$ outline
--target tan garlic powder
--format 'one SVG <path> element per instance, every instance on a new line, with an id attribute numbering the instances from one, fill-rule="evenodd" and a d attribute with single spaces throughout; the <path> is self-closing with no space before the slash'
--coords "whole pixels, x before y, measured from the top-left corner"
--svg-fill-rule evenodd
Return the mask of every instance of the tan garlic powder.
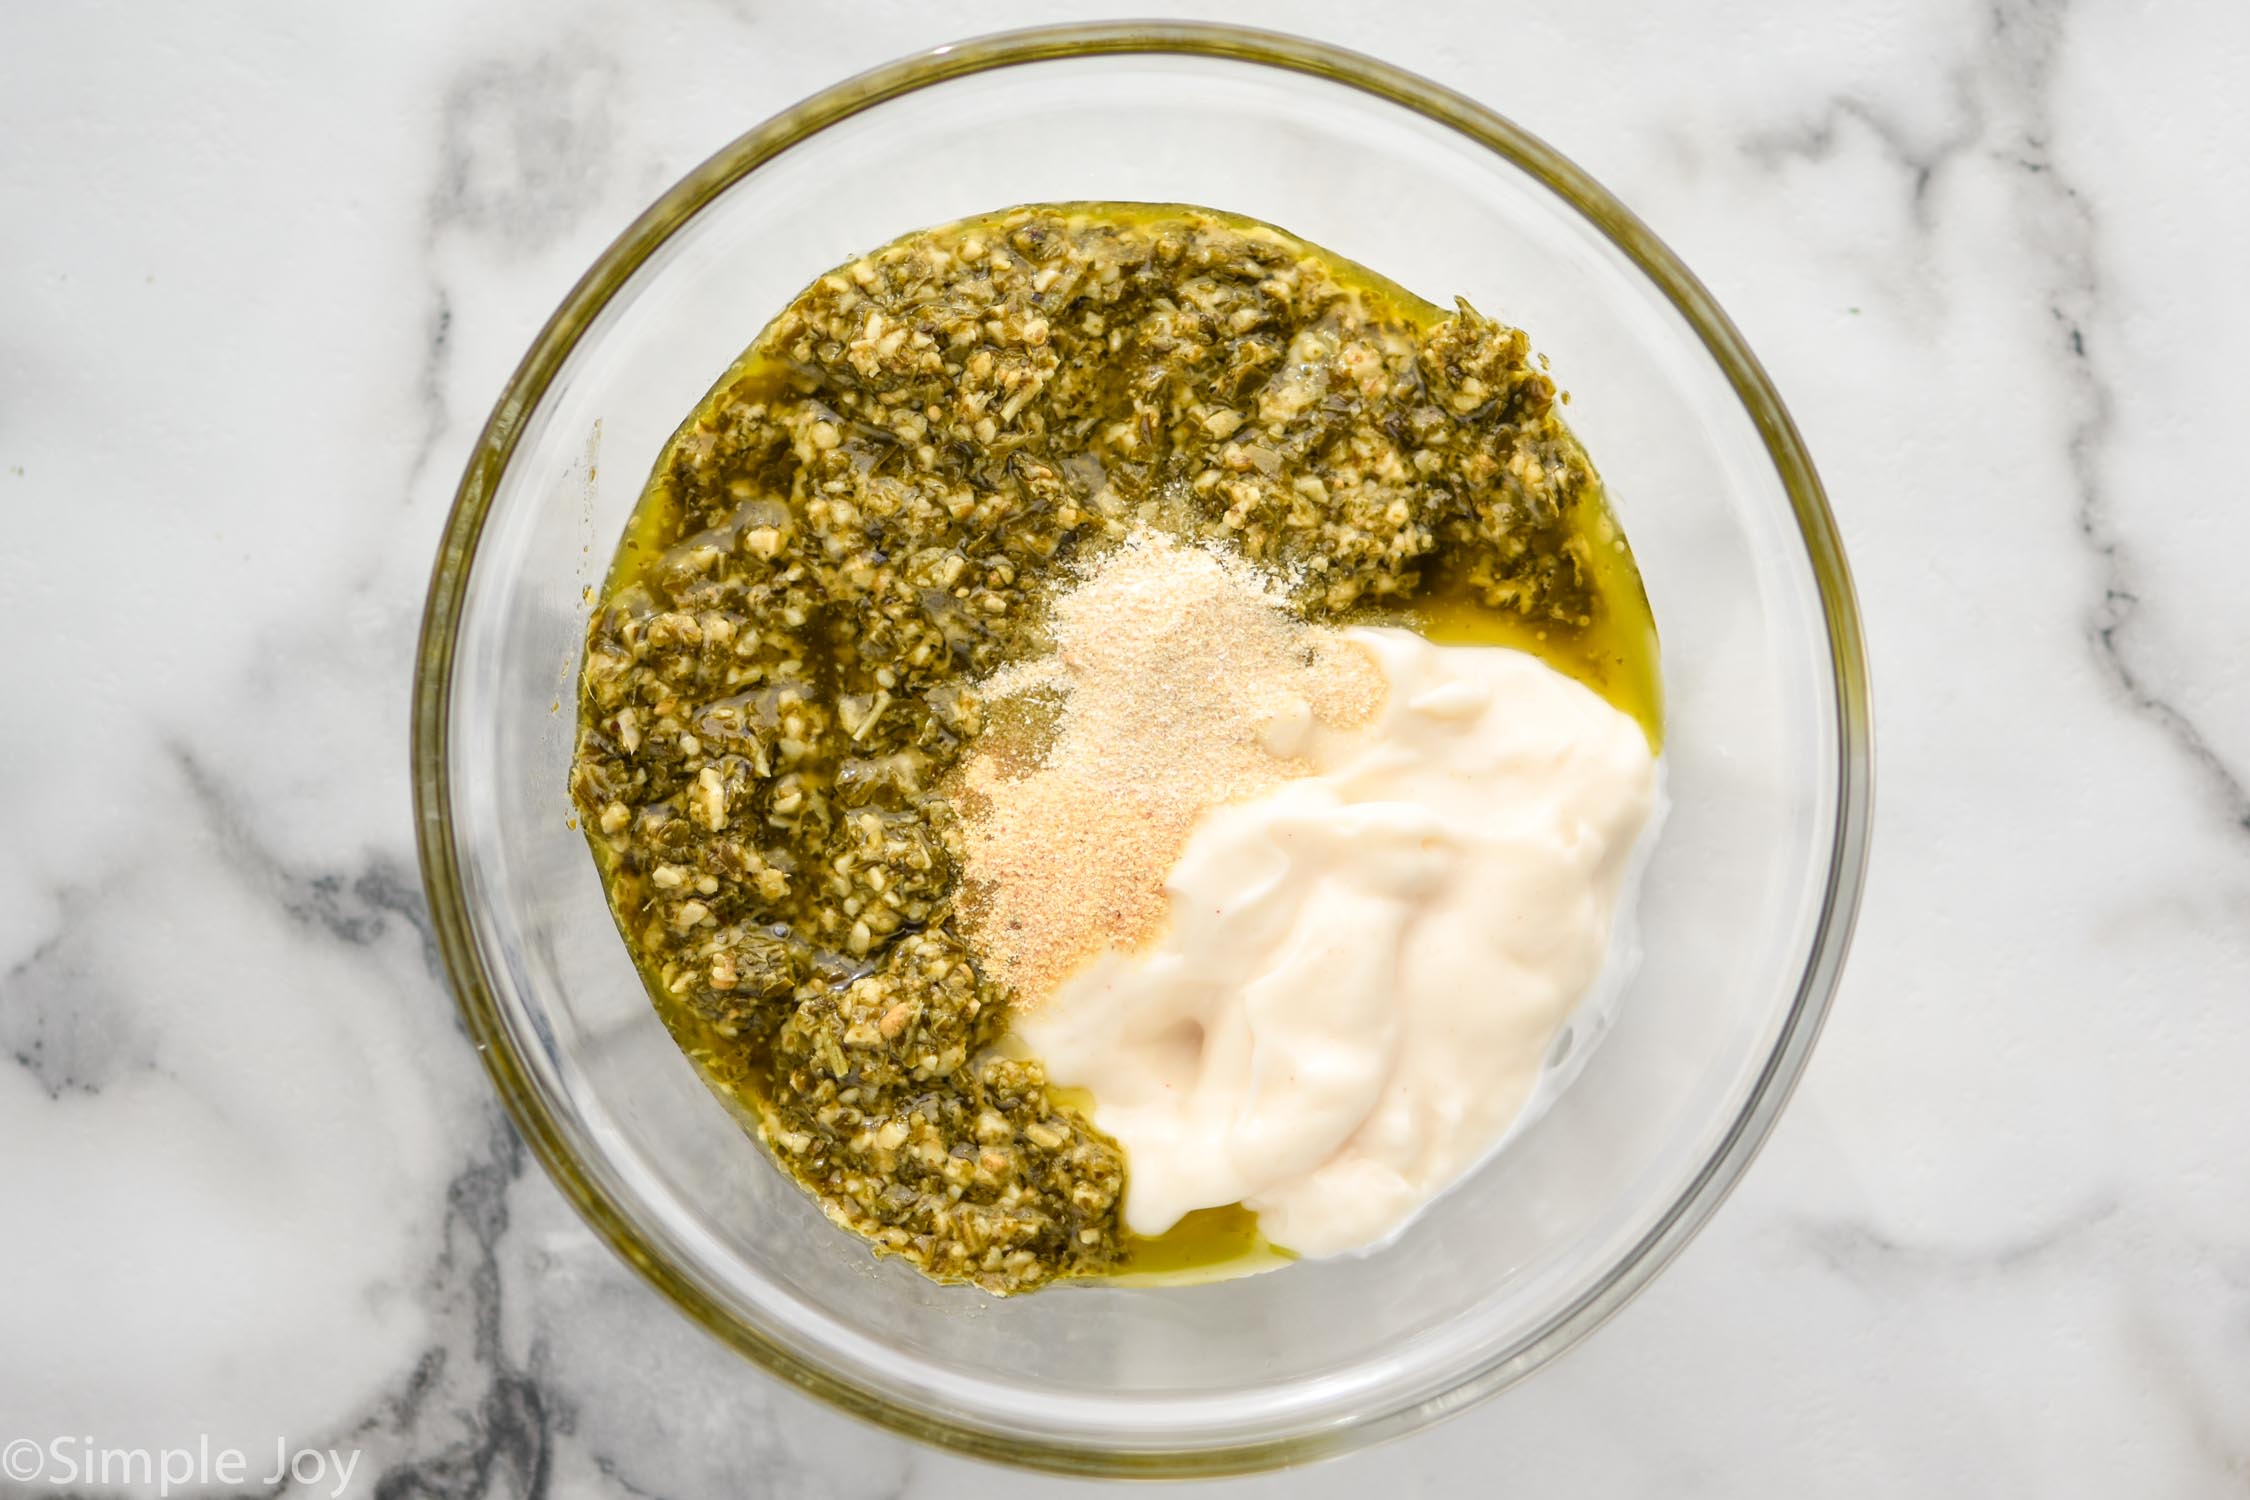
<path id="1" fill-rule="evenodd" d="M 1056 599 L 1049 622 L 1050 652 L 1001 670 L 981 687 L 1000 724 L 1031 722 L 1041 704 L 1052 710 L 1051 738 L 1038 749 L 1027 732 L 992 732 L 965 759 L 951 792 L 962 813 L 965 848 L 963 923 L 990 973 L 1032 1004 L 1103 949 L 1131 950 L 1158 933 L 1166 917 L 1165 881 L 1200 815 L 1218 805 L 1248 799 L 1309 768 L 1293 753 L 1313 724 L 1344 730 L 1369 722 L 1382 700 L 1385 682 L 1373 658 L 1338 632 L 1298 619 L 1271 580 L 1244 559 L 1142 527 Z"/>

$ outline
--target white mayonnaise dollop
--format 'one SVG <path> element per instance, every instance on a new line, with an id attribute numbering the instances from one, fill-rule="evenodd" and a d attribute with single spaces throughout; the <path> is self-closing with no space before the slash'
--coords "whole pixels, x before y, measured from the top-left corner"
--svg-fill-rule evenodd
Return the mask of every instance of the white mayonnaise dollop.
<path id="1" fill-rule="evenodd" d="M 1389 688 L 1374 722 L 1350 731 L 1322 728 L 1309 713 L 1269 725 L 1269 746 L 1314 768 L 1255 799 L 1207 812 L 1168 877 L 1169 926 L 1150 947 L 1098 955 L 1015 1025 L 1054 1083 L 1091 1092 L 1094 1122 L 1122 1145 L 1128 1161 L 1127 1227 L 1157 1235 L 1193 1209 L 1245 1203 L 1274 1242 L 1309 1257 L 1366 1247 L 1389 1236 L 1498 1144 L 1533 1093 L 1552 1037 L 1599 975 L 1634 847 L 1656 804 L 1657 763 L 1636 721 L 1529 654 L 1497 647 L 1441 647 L 1402 629 L 1347 631 L 1379 661 Z"/>

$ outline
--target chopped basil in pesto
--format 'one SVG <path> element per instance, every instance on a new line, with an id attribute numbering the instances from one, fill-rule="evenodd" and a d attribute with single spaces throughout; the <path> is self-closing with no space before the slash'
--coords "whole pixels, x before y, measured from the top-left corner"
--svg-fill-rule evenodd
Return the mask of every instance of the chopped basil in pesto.
<path id="1" fill-rule="evenodd" d="M 819 279 L 776 318 L 670 441 L 628 530 L 588 633 L 572 786 L 624 936 L 672 1032 L 833 1220 L 934 1276 L 1006 1293 L 1130 1266 L 1135 1248 L 1118 1223 L 1128 1165 L 1113 1145 L 1050 1095 L 1037 1061 L 1003 1055 L 1009 996 L 988 977 L 954 922 L 959 841 L 942 782 L 985 725 L 974 682 L 1037 646 L 1042 604 L 1081 559 L 1140 521 L 1227 543 L 1277 573 L 1307 617 L 1339 620 L 1474 616 L 1613 692 L 1653 727 L 1653 637 L 1631 562 L 1526 335 L 1461 306 L 1451 315 L 1274 228 L 1200 209 L 1132 205 L 1033 206 L 910 235 Z"/>

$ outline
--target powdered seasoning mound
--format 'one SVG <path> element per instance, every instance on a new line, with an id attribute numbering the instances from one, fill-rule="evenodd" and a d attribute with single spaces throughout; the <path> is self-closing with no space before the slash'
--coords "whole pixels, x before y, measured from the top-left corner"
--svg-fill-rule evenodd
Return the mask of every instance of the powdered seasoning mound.
<path id="1" fill-rule="evenodd" d="M 1052 715 L 1051 736 L 1042 753 L 1032 753 L 1028 734 L 990 733 L 962 765 L 953 793 L 962 815 L 965 932 L 989 973 L 1013 989 L 1018 1005 L 1032 1004 L 1103 949 L 1134 949 L 1160 932 L 1166 913 L 1165 878 L 1205 810 L 1252 797 L 1310 769 L 1297 755 L 1314 724 L 1345 730 L 1368 723 L 1382 703 L 1385 679 L 1369 654 L 1336 631 L 1302 621 L 1267 575 L 1241 557 L 1141 527 L 1105 556 L 1051 608 L 1049 653 L 1001 670 L 981 690 L 1003 719 L 1012 703 L 1027 726 L 1045 709 Z"/>

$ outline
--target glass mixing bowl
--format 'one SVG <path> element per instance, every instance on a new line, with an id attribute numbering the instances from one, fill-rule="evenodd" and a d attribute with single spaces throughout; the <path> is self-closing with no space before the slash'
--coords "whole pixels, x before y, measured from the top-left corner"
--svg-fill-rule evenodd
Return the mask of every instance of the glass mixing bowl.
<path id="1" fill-rule="evenodd" d="M 1527 1375 L 1598 1325 L 1683 1245 L 1743 1171 L 1803 1067 L 1837 979 L 1863 873 L 1870 776 L 1865 666 L 1847 569 L 1811 462 L 1771 383 L 1707 292 L 1619 202 L 1541 142 L 1472 101 L 1376 61 L 1299 40 L 1218 27 L 1134 25 L 1029 31 L 937 49 L 832 88 L 739 138 L 666 194 L 603 255 L 545 327 L 501 398 L 468 465 L 433 574 L 418 664 L 413 748 L 422 861 L 441 945 L 467 1022 L 520 1129 L 586 1219 L 688 1315 L 774 1373 L 838 1406 L 941 1445 L 1060 1470 L 1160 1473 L 1241 1471 L 1332 1453 L 1425 1424 Z M 1075 198 L 1203 204 L 1271 221 L 1442 302 L 1458 294 L 1528 330 L 1573 398 L 1569 417 L 1603 472 L 1642 569 L 1664 647 L 1671 811 L 1641 887 L 1639 968 L 1573 1086 L 1513 1144 L 1380 1252 L 1195 1288 L 1070 1285 L 1010 1301 L 931 1283 L 834 1228 L 742 1132 L 667 1036 L 628 961 L 565 795 L 575 684 L 590 596 L 660 446 L 766 319 L 818 274 L 905 231 L 1010 204 Z"/>

